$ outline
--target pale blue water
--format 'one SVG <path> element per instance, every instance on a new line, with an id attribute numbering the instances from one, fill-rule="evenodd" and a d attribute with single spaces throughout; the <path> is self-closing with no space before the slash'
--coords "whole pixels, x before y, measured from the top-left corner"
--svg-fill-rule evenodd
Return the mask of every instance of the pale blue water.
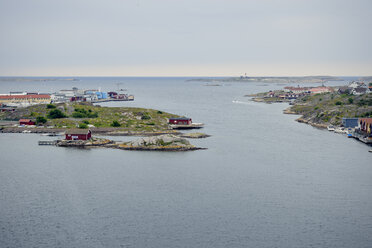
<path id="1" fill-rule="evenodd" d="M 273 84 L 263 87 L 261 83 L 243 84 L 225 84 L 220 87 L 206 87 L 202 82 L 187 82 L 182 78 L 84 78 L 77 82 L 24 82 L 15 84 L 7 82 L 0 82 L 1 93 L 19 90 L 33 90 L 37 88 L 47 91 L 73 87 L 88 88 L 117 89 L 116 82 L 124 83 L 120 87 L 135 95 L 135 102 L 107 103 L 106 105 L 138 106 L 158 109 L 192 117 L 195 122 L 204 122 L 206 126 L 203 131 L 213 136 L 207 139 L 191 140 L 192 143 L 210 149 L 191 152 L 142 152 L 107 149 L 94 149 L 88 150 L 38 146 L 37 141 L 46 138 L 32 134 L 0 134 L 0 247 L 287 247 L 372 247 L 372 168 L 370 147 L 346 137 L 295 122 L 295 116 L 281 114 L 286 104 L 263 104 L 250 102 L 242 95 L 285 86 Z"/>

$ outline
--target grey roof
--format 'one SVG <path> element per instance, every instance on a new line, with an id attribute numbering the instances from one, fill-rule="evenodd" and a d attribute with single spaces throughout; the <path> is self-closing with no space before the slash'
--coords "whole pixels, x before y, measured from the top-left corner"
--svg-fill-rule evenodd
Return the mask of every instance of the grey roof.
<path id="1" fill-rule="evenodd" d="M 362 93 L 367 91 L 367 89 L 365 88 L 358 87 L 354 89 L 355 92 Z"/>
<path id="2" fill-rule="evenodd" d="M 87 134 L 91 131 L 88 129 L 69 129 L 65 131 L 65 134 L 71 134 L 69 135 L 76 134 Z"/>

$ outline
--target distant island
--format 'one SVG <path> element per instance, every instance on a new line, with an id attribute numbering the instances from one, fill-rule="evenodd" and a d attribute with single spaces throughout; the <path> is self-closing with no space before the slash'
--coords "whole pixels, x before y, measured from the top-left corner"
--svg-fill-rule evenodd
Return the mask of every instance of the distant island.
<path id="1" fill-rule="evenodd" d="M 274 83 L 296 83 L 300 84 L 305 83 L 324 83 L 328 81 L 343 81 L 343 79 L 338 77 L 328 76 L 314 76 L 292 77 L 259 77 L 239 76 L 241 77 L 237 77 L 215 78 L 198 78 L 187 80 L 189 81 L 212 82 L 251 82 Z"/>

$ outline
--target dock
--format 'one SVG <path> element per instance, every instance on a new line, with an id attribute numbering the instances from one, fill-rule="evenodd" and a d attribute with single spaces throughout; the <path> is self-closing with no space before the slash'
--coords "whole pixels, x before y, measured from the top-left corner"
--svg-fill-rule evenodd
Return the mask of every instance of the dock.
<path id="1" fill-rule="evenodd" d="M 50 141 L 38 141 L 38 145 L 56 145 L 57 144 L 57 140 L 54 140 Z"/>
<path id="2" fill-rule="evenodd" d="M 198 129 L 203 128 L 204 124 L 202 123 L 194 123 L 186 125 L 178 124 L 173 124 L 169 125 L 171 129 Z"/>

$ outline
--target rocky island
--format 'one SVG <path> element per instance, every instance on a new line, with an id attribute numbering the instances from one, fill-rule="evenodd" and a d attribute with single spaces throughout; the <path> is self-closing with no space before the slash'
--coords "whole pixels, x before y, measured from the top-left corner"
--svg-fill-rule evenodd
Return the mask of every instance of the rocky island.
<path id="1" fill-rule="evenodd" d="M 125 150 L 152 151 L 186 151 L 206 149 L 206 148 L 197 147 L 193 145 L 187 140 L 178 136 L 170 134 L 160 135 L 148 137 L 140 138 L 136 140 L 128 142 L 116 142 L 108 139 L 96 138 L 94 137 L 88 140 L 58 140 L 52 143 L 59 147 L 68 147 L 89 148 L 102 147 L 109 148 L 113 148 Z"/>

